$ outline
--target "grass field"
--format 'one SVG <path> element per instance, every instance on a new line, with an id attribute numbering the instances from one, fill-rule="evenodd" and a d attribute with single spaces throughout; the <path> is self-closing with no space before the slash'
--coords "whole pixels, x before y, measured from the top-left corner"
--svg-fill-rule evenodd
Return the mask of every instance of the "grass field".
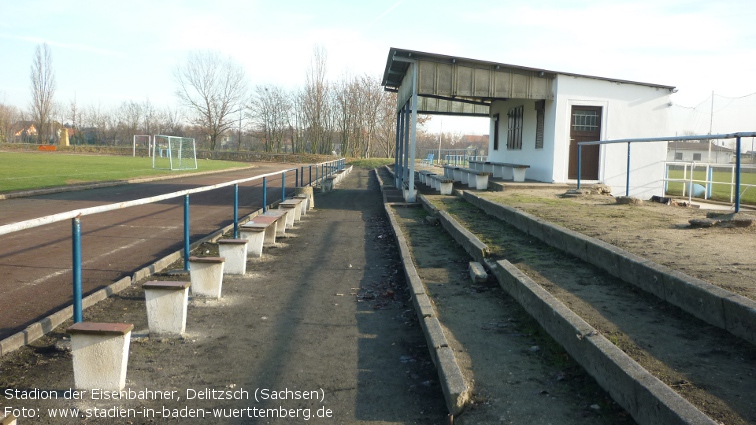
<path id="1" fill-rule="evenodd" d="M 711 184 L 711 199 L 730 203 L 731 183 L 732 176 L 730 172 L 713 172 L 712 179 L 715 182 L 722 182 Z M 741 187 L 741 203 L 748 204 L 756 204 L 756 187 L 751 188 Z M 678 196 L 682 195 L 683 183 L 679 182 L 670 182 L 668 186 L 667 194 Z M 756 173 L 741 173 L 741 185 L 756 185 Z M 693 172 L 694 184 L 707 185 L 694 180 L 704 181 L 706 178 L 705 170 Z M 670 170 L 669 175 L 669 179 L 683 179 L 683 172 L 680 170 Z M 690 178 L 689 171 L 687 177 Z"/>
<path id="2" fill-rule="evenodd" d="M 180 171 L 160 170 L 152 169 L 152 158 L 140 157 L 85 155 L 67 155 L 56 153 L 32 153 L 0 152 L 0 193 L 5 192 L 62 186 L 73 184 L 130 179 L 134 178 L 194 173 L 198 172 L 222 170 L 231 168 L 249 166 L 249 164 L 240 162 L 198 160 L 198 169 Z"/>

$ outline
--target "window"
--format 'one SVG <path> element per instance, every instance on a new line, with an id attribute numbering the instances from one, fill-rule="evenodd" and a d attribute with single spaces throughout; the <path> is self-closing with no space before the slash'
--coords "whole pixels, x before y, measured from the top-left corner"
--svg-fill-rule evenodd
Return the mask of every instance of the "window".
<path id="1" fill-rule="evenodd" d="M 494 122 L 493 121 L 494 127 L 493 146 L 493 150 L 498 150 L 499 146 L 499 114 L 496 114 L 493 116 Z"/>
<path id="2" fill-rule="evenodd" d="M 683 159 L 683 153 L 675 153 L 674 159 L 677 161 L 682 161 Z"/>
<path id="3" fill-rule="evenodd" d="M 545 104 L 545 100 L 540 100 L 535 102 L 536 118 L 536 128 L 535 149 L 543 149 L 544 126 Z"/>
<path id="4" fill-rule="evenodd" d="M 580 132 L 596 132 L 599 128 L 599 110 L 578 110 L 573 113 L 573 119 L 572 130 Z"/>
<path id="5" fill-rule="evenodd" d="M 701 159 L 701 153 L 694 153 L 693 156 L 693 161 L 700 161 Z"/>
<path id="6" fill-rule="evenodd" d="M 508 113 L 508 128 L 507 149 L 518 150 L 522 150 L 522 140 L 523 118 L 523 105 L 510 110 Z"/>

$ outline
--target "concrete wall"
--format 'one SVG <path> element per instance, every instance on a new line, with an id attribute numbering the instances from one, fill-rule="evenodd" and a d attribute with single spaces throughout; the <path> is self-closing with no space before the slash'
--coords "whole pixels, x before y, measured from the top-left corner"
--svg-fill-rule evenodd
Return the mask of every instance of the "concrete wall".
<path id="1" fill-rule="evenodd" d="M 535 129 L 536 121 L 535 100 L 513 99 L 492 102 L 491 114 L 500 114 L 499 127 L 499 150 L 493 151 L 493 127 L 489 143 L 489 161 L 528 164 L 527 178 L 539 181 L 561 183 L 575 182 L 568 179 L 571 107 L 577 105 L 602 107 L 601 140 L 655 137 L 670 135 L 669 119 L 670 90 L 635 84 L 617 82 L 559 74 L 554 83 L 555 101 L 546 101 L 544 123 L 544 149 L 535 149 Z M 642 198 L 663 194 L 664 161 L 667 154 L 667 144 L 663 142 L 654 143 L 632 144 L 631 149 L 631 170 L 630 195 Z M 600 147 L 599 181 L 612 187 L 613 194 L 625 195 L 627 161 L 627 144 Z M 524 105 L 523 150 L 507 150 L 507 111 L 519 105 Z"/>

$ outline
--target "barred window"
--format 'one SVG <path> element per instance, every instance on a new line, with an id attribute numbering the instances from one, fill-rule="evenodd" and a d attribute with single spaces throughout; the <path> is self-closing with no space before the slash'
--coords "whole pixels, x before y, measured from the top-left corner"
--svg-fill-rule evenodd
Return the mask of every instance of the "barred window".
<path id="1" fill-rule="evenodd" d="M 493 146 L 493 150 L 498 150 L 499 148 L 499 115 L 498 113 L 493 116 L 494 118 L 494 129 Z"/>
<path id="2" fill-rule="evenodd" d="M 545 100 L 540 100 L 535 102 L 536 118 L 536 128 L 535 149 L 543 149 L 544 135 L 544 127 L 545 105 Z"/>
<path id="3" fill-rule="evenodd" d="M 521 150 L 522 148 L 523 111 L 523 105 L 509 110 L 508 115 L 508 128 L 507 149 L 516 150 Z"/>

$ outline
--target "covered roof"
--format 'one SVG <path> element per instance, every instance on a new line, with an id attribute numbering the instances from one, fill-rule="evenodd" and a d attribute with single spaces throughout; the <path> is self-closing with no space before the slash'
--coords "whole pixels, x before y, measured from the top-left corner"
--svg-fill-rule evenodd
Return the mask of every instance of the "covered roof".
<path id="1" fill-rule="evenodd" d="M 390 48 L 382 81 L 385 90 L 398 92 L 398 106 L 401 107 L 411 96 L 411 81 L 412 75 L 408 73 L 412 62 L 418 63 L 418 95 L 419 99 L 418 112 L 436 114 L 488 116 L 489 106 L 493 100 L 503 100 L 515 98 L 543 100 L 553 98 L 552 84 L 557 75 L 564 75 L 603 80 L 620 83 L 642 85 L 672 90 L 673 86 L 637 82 L 526 67 L 496 62 L 478 60 L 396 48 Z"/>

